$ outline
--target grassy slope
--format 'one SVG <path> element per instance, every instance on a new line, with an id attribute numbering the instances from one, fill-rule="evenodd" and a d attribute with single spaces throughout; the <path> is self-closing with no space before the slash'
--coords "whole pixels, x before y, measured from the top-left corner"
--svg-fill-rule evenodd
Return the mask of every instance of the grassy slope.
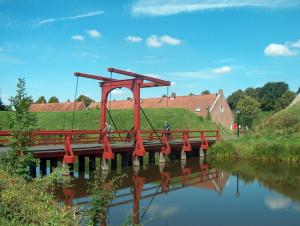
<path id="1" fill-rule="evenodd" d="M 258 116 L 253 120 L 252 128 L 255 128 L 266 120 L 272 116 L 273 112 L 267 111 L 264 111 L 260 112 Z"/>
<path id="2" fill-rule="evenodd" d="M 220 143 L 213 146 L 212 150 L 212 154 L 219 158 L 236 158 L 234 157 L 249 159 L 273 160 L 296 161 L 300 161 L 300 103 L 292 107 L 281 111 L 264 120 L 261 124 L 256 127 L 255 131 L 239 140 L 233 140 Z"/>
<path id="3" fill-rule="evenodd" d="M 209 120 L 198 117 L 194 113 L 184 109 L 167 109 L 144 109 L 145 112 L 150 121 L 153 125 L 155 129 L 162 129 L 164 122 L 167 121 L 171 125 L 171 129 L 217 129 L 217 126 Z M 37 128 L 42 129 L 71 129 L 73 112 L 45 112 L 43 113 L 36 113 L 38 121 Z M 86 111 L 79 111 L 75 112 L 75 118 L 74 129 L 99 129 L 100 110 L 88 110 Z M 133 124 L 133 110 L 113 110 L 111 114 L 115 122 L 118 129 L 130 129 Z M 8 129 L 7 122 L 7 116 L 8 112 L 0 112 L 0 128 L 3 130 Z M 141 114 L 141 125 L 142 129 L 150 129 L 150 127 L 142 113 Z"/>

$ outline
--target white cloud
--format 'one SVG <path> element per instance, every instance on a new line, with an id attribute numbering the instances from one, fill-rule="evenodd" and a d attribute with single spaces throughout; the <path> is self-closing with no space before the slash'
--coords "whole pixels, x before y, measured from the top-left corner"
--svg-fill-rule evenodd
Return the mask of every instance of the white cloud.
<path id="1" fill-rule="evenodd" d="M 94 11 L 83 14 L 81 14 L 73 16 L 65 17 L 53 18 L 49 18 L 40 20 L 37 22 L 37 26 L 39 26 L 50 23 L 61 21 L 74 20 L 89 17 L 97 16 L 105 13 L 101 10 L 98 11 Z"/>
<path id="2" fill-rule="evenodd" d="M 137 42 L 141 42 L 142 40 L 142 38 L 138 36 L 129 36 L 125 38 L 126 41 L 136 43 Z"/>
<path id="3" fill-rule="evenodd" d="M 190 71 L 174 72 L 170 72 L 166 73 L 168 77 L 173 77 L 173 79 L 180 80 L 186 80 L 187 78 L 196 79 L 216 79 L 223 75 L 232 71 L 232 68 L 228 66 L 224 66 L 219 68 L 213 69 L 210 68 L 197 71 Z"/>
<path id="4" fill-rule="evenodd" d="M 94 12 L 90 12 L 83 14 L 67 17 L 51 18 L 45 19 L 41 19 L 43 20 L 38 21 L 37 26 L 39 26 L 50 23 L 61 21 L 74 20 L 83 18 L 96 16 L 100 15 L 104 13 L 103 11 L 92 11 Z"/>
<path id="5" fill-rule="evenodd" d="M 218 74 L 223 74 L 228 73 L 232 71 L 232 68 L 228 66 L 224 66 L 219 68 L 214 69 L 214 72 Z"/>
<path id="6" fill-rule="evenodd" d="M 171 86 L 175 86 L 177 84 L 175 82 L 171 82 Z"/>
<path id="7" fill-rule="evenodd" d="M 72 39 L 78 41 L 83 41 L 85 39 L 84 36 L 80 35 L 75 35 L 71 36 Z"/>
<path id="8" fill-rule="evenodd" d="M 291 47 L 298 48 L 300 48 L 300 38 L 299 40 L 291 44 Z"/>
<path id="9" fill-rule="evenodd" d="M 90 37 L 95 38 L 100 38 L 101 37 L 101 33 L 98 31 L 94 29 L 90 30 L 87 30 L 87 34 L 88 33 Z"/>
<path id="10" fill-rule="evenodd" d="M 160 47 L 164 44 L 173 45 L 177 45 L 181 44 L 181 40 L 174 38 L 168 35 L 164 35 L 160 37 L 156 35 L 151 35 L 151 36 L 147 38 L 146 42 L 148 46 L 153 47 Z"/>
<path id="11" fill-rule="evenodd" d="M 281 196 L 278 196 L 274 197 L 266 197 L 264 201 L 266 206 L 267 206 L 272 210 L 283 209 L 288 208 L 291 202 L 291 200 L 287 198 Z"/>
<path id="12" fill-rule="evenodd" d="M 276 57 L 281 56 L 293 56 L 297 54 L 295 51 L 290 50 L 288 46 L 287 45 L 272 43 L 273 44 L 269 44 L 265 49 L 264 52 L 266 56 Z"/>
<path id="13" fill-rule="evenodd" d="M 178 39 L 176 39 L 168 35 L 165 35 L 161 36 L 160 40 L 162 40 L 160 41 L 170 45 L 177 45 L 181 44 L 181 41 Z"/>
<path id="14" fill-rule="evenodd" d="M 138 0 L 133 6 L 131 10 L 132 15 L 138 16 L 139 15 L 162 16 L 199 11 L 211 10 L 231 8 L 251 7 L 266 8 L 282 8 L 299 7 L 300 0 L 242 0 L 244 1 L 238 0 L 184 0 L 180 1 L 176 0 L 157 0 L 153 1 L 145 0 Z"/>
<path id="15" fill-rule="evenodd" d="M 111 93 L 115 95 L 122 95 L 125 93 L 120 89 L 114 89 Z"/>
<path id="16" fill-rule="evenodd" d="M 147 38 L 146 43 L 149 47 L 153 47 L 157 48 L 162 46 L 163 45 L 162 41 L 161 43 L 157 35 L 151 35 L 151 36 Z"/>

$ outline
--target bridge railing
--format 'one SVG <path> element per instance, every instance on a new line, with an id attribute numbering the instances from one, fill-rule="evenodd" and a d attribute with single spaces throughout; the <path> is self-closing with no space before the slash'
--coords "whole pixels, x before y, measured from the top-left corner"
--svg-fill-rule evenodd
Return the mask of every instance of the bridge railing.
<path id="1" fill-rule="evenodd" d="M 84 144 L 101 143 L 101 137 L 106 133 L 98 130 L 39 130 L 31 132 L 29 135 L 32 137 L 32 146 L 51 145 L 63 145 L 65 142 L 65 136 L 71 136 L 72 144 Z M 152 141 L 156 141 L 160 142 L 164 134 L 168 140 L 182 140 L 184 133 L 188 135 L 189 139 L 198 139 L 204 136 L 207 139 L 211 139 L 220 140 L 220 134 L 219 130 L 172 130 L 168 131 L 160 130 L 141 130 L 140 132 L 143 142 Z M 125 142 L 134 142 L 135 138 L 134 131 L 128 130 L 116 130 L 108 134 L 109 139 L 111 143 Z M 7 146 L 12 135 L 12 131 L 0 131 L 0 146 Z"/>

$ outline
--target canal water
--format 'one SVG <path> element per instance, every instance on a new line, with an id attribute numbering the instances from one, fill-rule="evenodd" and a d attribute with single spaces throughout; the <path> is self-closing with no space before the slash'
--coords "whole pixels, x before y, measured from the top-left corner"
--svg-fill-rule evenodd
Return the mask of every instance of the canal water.
<path id="1" fill-rule="evenodd" d="M 281 163 L 227 162 L 216 163 L 197 158 L 189 158 L 184 162 L 173 160 L 162 165 L 152 163 L 139 169 L 130 166 L 122 168 L 122 172 L 127 175 L 117 193 L 118 198 L 113 201 L 107 211 L 106 225 L 118 226 L 132 217 L 133 222 L 151 226 L 193 226 L 203 225 L 208 226 L 213 225 L 218 226 L 225 225 L 236 226 L 245 225 L 300 226 L 300 167 Z M 94 180 L 94 171 L 74 172 L 73 182 L 67 186 L 61 186 L 57 188 L 56 195 L 59 202 L 64 205 L 72 205 L 84 212 L 90 205 L 91 199 L 88 192 L 89 184 Z M 108 180 L 121 173 L 119 169 L 118 173 L 114 170 L 102 176 Z"/>

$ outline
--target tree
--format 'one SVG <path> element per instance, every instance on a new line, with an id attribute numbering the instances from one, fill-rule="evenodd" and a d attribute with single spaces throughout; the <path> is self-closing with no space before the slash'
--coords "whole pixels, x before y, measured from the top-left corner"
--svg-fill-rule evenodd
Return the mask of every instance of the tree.
<path id="1" fill-rule="evenodd" d="M 36 102 L 34 102 L 38 104 L 43 103 L 47 103 L 47 102 L 44 96 L 40 96 Z"/>
<path id="2" fill-rule="evenodd" d="M 6 109 L 6 107 L 3 103 L 1 97 L 0 98 L 0 111 L 5 111 Z"/>
<path id="3" fill-rule="evenodd" d="M 88 106 L 93 102 L 94 102 L 94 100 L 87 96 L 82 94 L 83 95 L 81 95 L 75 100 L 78 102 L 82 101 L 82 103 L 83 101 L 85 105 Z"/>
<path id="4" fill-rule="evenodd" d="M 275 103 L 288 89 L 288 84 L 287 84 L 283 82 L 277 82 L 273 83 L 269 82 L 271 83 L 266 83 L 261 89 L 258 96 L 259 96 L 259 102 L 261 103 L 261 107 L 263 111 L 271 111 L 275 109 Z"/>
<path id="5" fill-rule="evenodd" d="M 163 93 L 162 98 L 166 98 L 167 96 L 168 95 L 164 94 Z"/>
<path id="6" fill-rule="evenodd" d="M 299 87 L 296 93 L 297 94 L 299 94 L 300 92 L 300 87 Z"/>
<path id="7" fill-rule="evenodd" d="M 243 98 L 239 100 L 236 106 L 236 109 L 240 110 L 240 121 L 241 125 L 248 126 L 250 129 L 254 118 L 256 118 L 258 114 L 261 110 L 260 109 L 260 103 L 255 99 L 249 96 L 244 96 Z"/>
<path id="8" fill-rule="evenodd" d="M 227 101 L 232 110 L 235 110 L 236 108 L 236 106 L 240 99 L 241 100 L 244 96 L 244 92 L 240 89 L 236 91 L 231 94 L 227 99 Z"/>
<path id="9" fill-rule="evenodd" d="M 276 100 L 274 108 L 275 111 L 280 111 L 282 109 L 286 108 L 294 99 L 296 95 L 294 92 L 287 90 L 286 92 L 282 94 L 282 96 L 278 99 Z"/>
<path id="10" fill-rule="evenodd" d="M 176 93 L 174 92 L 172 92 L 171 95 L 172 98 L 176 98 Z"/>
<path id="11" fill-rule="evenodd" d="M 201 95 L 208 94 L 210 94 L 210 91 L 209 90 L 205 90 L 203 91 L 202 91 Z"/>
<path id="12" fill-rule="evenodd" d="M 196 94 L 192 93 L 189 93 L 189 96 L 194 96 Z"/>
<path id="13" fill-rule="evenodd" d="M 53 96 L 49 98 L 48 103 L 59 103 L 59 99 L 55 96 Z"/>
<path id="14" fill-rule="evenodd" d="M 132 100 L 132 98 L 131 97 L 127 97 L 126 101 L 127 100 Z"/>
<path id="15" fill-rule="evenodd" d="M 258 99 L 258 94 L 256 90 L 257 89 L 255 89 L 251 87 L 250 87 L 246 89 L 245 88 L 244 94 L 251 97 L 255 99 Z"/>
<path id="16" fill-rule="evenodd" d="M 31 142 L 31 134 L 32 130 L 36 123 L 36 118 L 34 114 L 29 112 L 29 110 L 31 103 L 31 97 L 27 96 L 25 86 L 25 80 L 19 78 L 17 85 L 17 92 L 15 97 L 10 97 L 10 109 L 11 113 L 8 118 L 9 125 L 9 129 L 11 130 L 12 137 L 9 144 L 9 150 L 2 156 L 0 166 L 5 168 L 5 170 L 14 175 L 17 174 L 25 177 L 29 176 L 29 166 L 34 165 L 34 160 L 32 155 L 29 149 Z"/>

